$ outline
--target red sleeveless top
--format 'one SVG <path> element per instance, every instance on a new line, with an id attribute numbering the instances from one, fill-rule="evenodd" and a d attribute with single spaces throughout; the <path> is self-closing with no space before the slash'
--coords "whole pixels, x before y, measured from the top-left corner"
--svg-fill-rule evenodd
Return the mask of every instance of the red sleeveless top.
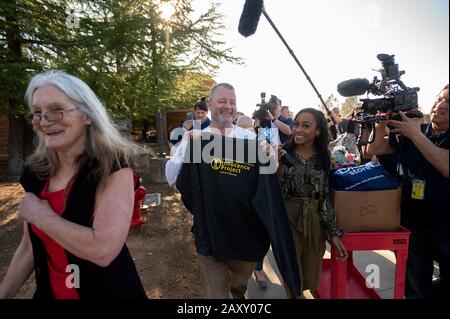
<path id="1" fill-rule="evenodd" d="M 30 226 L 34 233 L 40 238 L 47 252 L 48 259 L 47 259 L 50 283 L 54 298 L 59 299 L 79 299 L 78 293 L 75 287 L 72 288 L 74 281 L 67 277 L 72 274 L 72 269 L 66 267 L 69 265 L 64 248 L 34 225 Z M 52 209 L 61 216 L 65 208 L 64 197 L 64 189 L 53 192 L 47 192 L 49 181 L 47 181 L 44 188 L 41 192 L 41 199 L 47 200 Z M 71 185 L 69 185 L 67 190 L 66 199 L 71 189 Z M 70 284 L 66 285 L 66 280 Z"/>

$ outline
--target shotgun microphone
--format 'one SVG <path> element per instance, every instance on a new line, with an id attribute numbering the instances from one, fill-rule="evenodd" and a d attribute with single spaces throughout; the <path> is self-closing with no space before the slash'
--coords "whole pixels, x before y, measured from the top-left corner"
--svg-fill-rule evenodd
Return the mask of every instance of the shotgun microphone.
<path id="1" fill-rule="evenodd" d="M 369 81 L 366 79 L 358 78 L 356 79 L 352 79 L 344 81 L 338 84 L 337 89 L 338 93 L 342 96 L 347 97 L 349 97 L 361 95 L 365 93 L 371 89 L 371 85 Z"/>
<path id="2" fill-rule="evenodd" d="M 239 33 L 245 37 L 248 37 L 252 35 L 256 32 L 260 17 L 262 13 L 264 5 L 263 4 L 263 0 L 246 0 L 244 6 L 242 14 L 240 18 L 238 29 Z"/>

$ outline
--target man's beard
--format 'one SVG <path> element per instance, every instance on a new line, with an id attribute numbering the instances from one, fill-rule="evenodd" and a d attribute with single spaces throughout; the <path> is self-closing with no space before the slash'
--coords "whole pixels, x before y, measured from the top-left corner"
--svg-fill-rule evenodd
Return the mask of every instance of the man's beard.
<path id="1" fill-rule="evenodd" d="M 232 115 L 228 117 L 226 117 L 221 114 L 217 114 L 214 118 L 215 122 L 219 125 L 224 127 L 227 126 L 231 126 L 235 116 Z"/>

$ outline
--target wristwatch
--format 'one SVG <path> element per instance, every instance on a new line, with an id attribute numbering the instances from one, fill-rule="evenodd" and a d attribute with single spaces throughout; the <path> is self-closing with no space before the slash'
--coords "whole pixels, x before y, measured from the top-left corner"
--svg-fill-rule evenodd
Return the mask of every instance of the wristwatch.
<path id="1" fill-rule="evenodd" d="M 272 120 L 273 124 L 276 120 L 276 118 L 275 118 Z"/>

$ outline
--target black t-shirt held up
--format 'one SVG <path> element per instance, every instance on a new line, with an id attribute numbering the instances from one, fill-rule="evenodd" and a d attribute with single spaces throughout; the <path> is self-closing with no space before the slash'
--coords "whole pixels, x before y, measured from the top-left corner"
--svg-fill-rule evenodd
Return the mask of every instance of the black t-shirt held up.
<path id="1" fill-rule="evenodd" d="M 288 221 L 278 178 L 276 172 L 269 174 L 261 174 L 260 169 L 263 165 L 258 161 L 252 160 L 252 153 L 257 151 L 257 141 L 223 137 L 218 135 L 209 134 L 201 140 L 201 146 L 195 151 L 205 152 L 211 155 L 209 160 L 202 159 L 197 163 L 193 163 L 193 156 L 195 147 L 191 140 L 187 149 L 185 159 L 177 179 L 177 187 L 182 196 L 182 200 L 188 210 L 193 214 L 194 220 L 193 230 L 197 252 L 202 255 L 214 257 L 217 261 L 240 260 L 256 262 L 263 259 L 271 244 L 276 261 L 285 282 L 294 294 L 298 294 L 300 279 L 294 244 Z M 214 139 L 223 142 L 217 147 L 211 150 L 209 142 Z M 228 149 L 233 149 L 231 156 L 224 151 Z"/>

